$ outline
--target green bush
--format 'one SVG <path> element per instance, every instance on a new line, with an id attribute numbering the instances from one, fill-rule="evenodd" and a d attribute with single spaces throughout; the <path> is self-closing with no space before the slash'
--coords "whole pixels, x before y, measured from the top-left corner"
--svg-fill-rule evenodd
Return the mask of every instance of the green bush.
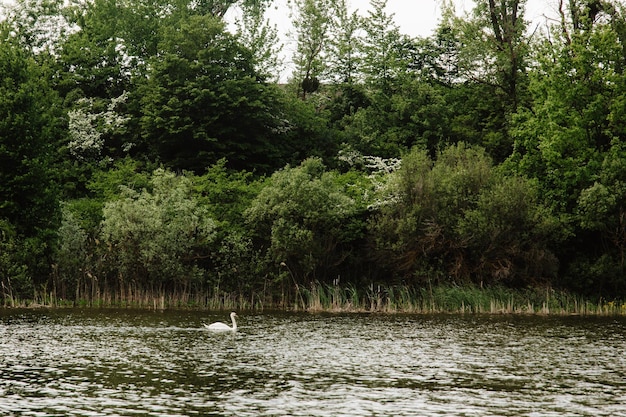
<path id="1" fill-rule="evenodd" d="M 397 275 L 409 279 L 416 277 L 422 281 L 461 284 L 473 283 L 480 286 L 500 282 L 517 285 L 535 283 L 555 275 L 559 263 L 549 248 L 558 225 L 540 203 L 533 183 L 524 179 L 500 175 L 493 169 L 490 159 L 482 149 L 459 144 L 443 150 L 436 161 L 432 161 L 424 151 L 415 150 L 402 159 L 402 168 L 393 175 L 384 191 L 386 204 L 380 205 L 370 224 L 371 239 L 376 243 L 376 252 L 379 258 L 391 266 Z"/>
<path id="2" fill-rule="evenodd" d="M 193 194 L 193 185 L 190 178 L 177 175 L 159 168 L 154 172 L 150 182 L 151 188 L 139 192 L 123 186 L 120 199 L 106 203 L 104 207 L 101 238 L 108 247 L 116 270 L 120 279 L 137 283 L 150 288 L 176 288 L 196 283 L 201 279 L 202 272 L 198 267 L 198 261 L 211 255 L 211 246 L 216 233 L 216 223 L 208 214 L 206 208 L 200 206 Z"/>
<path id="3" fill-rule="evenodd" d="M 362 221 L 359 217 L 364 204 L 349 195 L 349 187 L 337 172 L 327 171 L 320 159 L 313 158 L 305 160 L 300 166 L 294 168 L 288 167 L 274 174 L 246 212 L 246 218 L 256 234 L 256 238 L 267 249 L 266 256 L 270 267 L 288 269 L 288 274 L 278 276 L 291 277 L 299 282 L 308 282 L 315 277 L 325 279 L 333 276 L 326 269 L 337 271 L 345 259 L 348 246 L 362 235 Z"/>

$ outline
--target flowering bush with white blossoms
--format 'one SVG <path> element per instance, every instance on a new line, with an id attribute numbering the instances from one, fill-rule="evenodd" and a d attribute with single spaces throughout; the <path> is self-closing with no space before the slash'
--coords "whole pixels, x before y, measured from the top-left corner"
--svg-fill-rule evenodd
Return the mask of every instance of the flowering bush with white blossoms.
<path id="1" fill-rule="evenodd" d="M 96 112 L 96 104 L 94 99 L 90 98 L 82 98 L 77 101 L 78 108 L 68 112 L 70 142 L 67 144 L 71 154 L 78 159 L 83 160 L 92 160 L 101 161 L 106 136 L 124 128 L 130 118 L 119 113 L 117 109 L 120 104 L 124 104 L 128 96 L 127 92 L 124 93 L 118 97 L 111 99 L 104 111 Z M 123 148 L 127 150 L 131 148 L 127 145 Z"/>

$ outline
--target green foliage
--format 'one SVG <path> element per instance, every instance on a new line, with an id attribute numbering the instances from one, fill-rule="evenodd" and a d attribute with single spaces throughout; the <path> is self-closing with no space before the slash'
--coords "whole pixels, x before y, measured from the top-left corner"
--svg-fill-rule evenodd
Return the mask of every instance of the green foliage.
<path id="1" fill-rule="evenodd" d="M 0 190 L 0 216 L 7 219 L 16 226 L 18 233 L 32 235 L 39 230 L 54 225 L 54 216 L 57 211 L 54 190 L 50 175 L 51 146 L 54 125 L 50 119 L 55 116 L 49 109 L 54 103 L 54 96 L 49 87 L 39 78 L 40 72 L 33 59 L 6 34 L 0 31 L 3 38 L 0 43 L 0 118 L 0 180 L 2 186 Z"/>
<path id="2" fill-rule="evenodd" d="M 594 267 L 589 269 L 590 275 L 589 280 L 597 281 L 606 281 L 616 292 L 626 288 L 626 283 L 623 278 L 626 265 L 626 169 L 625 165 L 626 155 L 624 144 L 620 140 L 615 140 L 606 154 L 597 179 L 594 184 L 581 191 L 578 201 L 576 214 L 581 227 L 584 231 L 598 233 L 602 246 L 602 250 L 587 251 L 588 262 L 593 263 Z M 599 270 L 603 273 L 592 273 Z"/>
<path id="3" fill-rule="evenodd" d="M 626 209 L 626 148 L 621 141 L 615 140 L 606 154 L 599 173 L 597 181 L 589 187 L 581 191 L 580 197 L 578 201 L 578 212 L 581 225 L 584 229 L 593 230 L 600 230 L 609 234 L 616 233 L 621 234 L 623 229 L 621 226 L 623 213 Z M 614 235 L 615 243 L 619 242 L 622 238 Z"/>
<path id="4" fill-rule="evenodd" d="M 20 46 L 0 22 L 0 206 L 0 219 L 5 219 L 15 230 L 19 244 L 19 254 L 24 265 L 28 265 L 30 275 L 44 281 L 49 271 L 49 256 L 59 218 L 58 198 L 51 164 L 54 150 L 51 145 L 56 142 L 60 131 L 57 120 L 58 98 L 46 82 L 32 55 Z"/>
<path id="5" fill-rule="evenodd" d="M 360 51 L 362 46 L 361 31 L 361 19 L 357 12 L 348 13 L 348 7 L 347 0 L 341 0 L 332 2 L 331 18 L 326 60 L 329 78 L 338 84 L 344 84 L 350 87 L 355 85 L 358 77 L 361 61 Z"/>
<path id="6" fill-rule="evenodd" d="M 102 220 L 102 209 L 106 203 L 119 199 L 121 187 L 125 187 L 136 190 L 140 190 L 149 186 L 149 174 L 145 172 L 147 168 L 142 164 L 129 158 L 125 158 L 116 162 L 109 168 L 93 170 L 89 180 L 85 186 L 88 192 L 79 198 L 70 199 L 66 202 L 67 208 L 90 236 L 96 237 Z"/>
<path id="7" fill-rule="evenodd" d="M 494 93 L 501 96 L 501 100 L 505 103 L 504 108 L 508 111 L 515 111 L 520 103 L 524 93 L 526 60 L 528 55 L 527 41 L 524 37 L 528 22 L 524 19 L 526 0 L 505 0 L 497 2 L 492 0 L 478 0 L 474 9 L 472 17 L 458 23 L 460 27 L 460 39 L 464 46 L 461 52 L 459 62 L 464 77 L 478 79 L 495 86 Z"/>
<path id="8" fill-rule="evenodd" d="M 151 188 L 140 192 L 124 187 L 121 198 L 106 204 L 103 211 L 102 240 L 110 249 L 120 280 L 128 282 L 133 281 L 146 284 L 153 288 L 188 286 L 199 282 L 202 274 L 197 265 L 199 260 L 210 255 L 210 247 L 215 235 L 215 223 L 193 197 L 193 184 L 189 178 L 160 169 L 153 173 L 150 184 Z"/>
<path id="9" fill-rule="evenodd" d="M 613 139 L 623 132 L 624 114 L 621 97 L 624 87 L 621 74 L 624 58 L 615 32 L 606 24 L 560 44 L 546 41 L 537 46 L 538 69 L 531 75 L 530 90 L 533 96 L 533 110 L 521 112 L 516 120 L 514 134 L 517 152 L 513 154 L 514 161 L 519 167 L 519 172 L 539 179 L 543 194 L 557 212 L 572 213 L 581 190 L 591 185 L 602 161 L 602 154 L 608 147 Z"/>
<path id="10" fill-rule="evenodd" d="M 447 282 L 472 282 L 476 284 L 505 282 L 511 286 L 546 280 L 555 274 L 557 263 L 549 248 L 556 224 L 538 202 L 535 188 L 528 181 L 496 175 L 489 159 L 482 149 L 469 147 L 461 144 L 445 149 L 433 163 L 424 151 L 415 151 L 403 158 L 401 168 L 389 183 L 394 198 L 386 198 L 387 204 L 381 204 L 379 214 L 372 220 L 371 229 L 381 259 L 386 259 L 397 273 L 407 276 L 414 274 L 420 279 Z"/>
<path id="11" fill-rule="evenodd" d="M 208 209 L 211 217 L 223 224 L 223 228 L 229 231 L 238 231 L 242 232 L 246 230 L 243 214 L 262 187 L 262 180 L 255 177 L 250 173 L 243 171 L 234 171 L 226 169 L 226 160 L 221 160 L 208 169 L 206 173 L 198 178 L 194 185 L 200 204 Z"/>
<path id="12" fill-rule="evenodd" d="M 197 178 L 194 182 L 195 193 L 199 205 L 206 209 L 208 216 L 215 219 L 217 227 L 216 232 L 215 249 L 208 260 L 207 267 L 211 269 L 211 284 L 222 291 L 235 291 L 239 293 L 252 293 L 261 286 L 260 279 L 264 273 L 259 257 L 258 249 L 253 245 L 252 234 L 245 220 L 244 213 L 258 193 L 262 186 L 262 180 L 255 177 L 250 173 L 239 171 L 228 170 L 225 166 L 226 162 L 222 160 L 207 170 L 207 173 Z"/>
<path id="13" fill-rule="evenodd" d="M 130 85 L 131 63 L 125 53 L 128 48 L 124 36 L 130 23 L 125 18 L 126 7 L 117 7 L 118 2 L 111 0 L 96 0 L 89 2 L 75 3 L 63 12 L 78 31 L 73 29 L 61 45 L 57 62 L 57 66 L 60 70 L 56 80 L 58 90 L 65 95 L 70 93 L 79 94 L 83 97 L 107 99 L 120 96 Z"/>
<path id="14" fill-rule="evenodd" d="M 93 197 L 104 202 L 114 200 L 118 198 L 120 194 L 120 190 L 123 186 L 135 190 L 140 190 L 149 186 L 149 175 L 146 171 L 148 168 L 137 161 L 130 158 L 126 158 L 115 163 L 113 167 L 105 170 L 95 171 L 87 187 Z"/>
<path id="15" fill-rule="evenodd" d="M 406 65 L 399 53 L 401 40 L 401 35 L 398 27 L 393 20 L 393 15 L 386 14 L 387 0 L 370 0 L 370 13 L 364 21 L 364 27 L 366 34 L 363 47 L 363 72 L 366 83 L 372 86 L 375 90 L 385 94 L 390 94 L 393 82 L 404 69 Z"/>
<path id="16" fill-rule="evenodd" d="M 152 60 L 150 73 L 142 89 L 142 127 L 144 140 L 153 157 L 171 168 L 190 170 L 199 173 L 222 158 L 226 158 L 232 167 L 266 170 L 274 164 L 273 158 L 281 155 L 275 129 L 280 123 L 274 113 L 277 100 L 277 88 L 260 82 L 254 68 L 254 61 L 250 51 L 238 43 L 234 36 L 225 31 L 224 23 L 210 16 L 191 16 L 180 21 L 176 27 L 166 29 L 156 57 Z"/>
<path id="17" fill-rule="evenodd" d="M 253 8 L 257 9 L 266 7 L 270 0 L 205 0 L 194 2 L 186 0 L 182 2 L 181 8 L 188 8 L 199 14 L 210 14 L 216 17 L 224 17 L 228 10 L 235 6 L 238 6 L 244 9 L 249 9 Z"/>
<path id="18" fill-rule="evenodd" d="M 328 35 L 332 9 L 330 0 L 294 0 L 295 16 L 293 20 L 293 24 L 296 31 L 297 41 L 296 52 L 293 59 L 295 66 L 294 79 L 298 84 L 298 95 L 305 99 L 309 93 L 313 93 L 318 90 L 321 77 L 325 70 L 324 51 L 329 40 Z"/>
<path id="19" fill-rule="evenodd" d="M 615 294 L 625 291 L 626 237 L 626 150 L 626 22 L 624 5 L 610 1 L 572 1 L 560 8 L 562 19 L 545 32 L 528 33 L 524 0 L 476 1 L 472 12 L 457 17 L 450 2 L 444 2 L 441 23 L 431 37 L 412 39 L 400 33 L 383 0 L 371 0 L 368 15 L 349 14 L 348 1 L 298 0 L 295 6 L 297 88 L 307 96 L 265 80 L 278 80 L 276 33 L 264 18 L 270 0 L 98 0 L 66 3 L 56 0 L 17 0 L 0 25 L 0 271 L 5 304 L 43 291 L 67 299 L 91 298 L 120 289 L 146 293 L 170 290 L 217 300 L 224 292 L 246 294 L 255 304 L 255 294 L 280 294 L 282 305 L 293 305 L 293 294 L 316 296 L 330 306 L 340 279 L 349 299 L 365 294 L 371 305 L 384 305 L 385 298 L 421 290 L 439 280 L 455 304 L 487 307 L 487 301 L 455 293 L 458 283 L 470 283 L 470 288 L 556 285 L 592 293 Z M 242 13 L 238 34 L 231 34 L 223 16 L 237 6 Z M 373 282 L 381 284 L 385 291 L 363 290 Z"/>
<path id="20" fill-rule="evenodd" d="M 535 46 L 536 67 L 530 74 L 531 109 L 519 112 L 514 119 L 515 152 L 511 155 L 507 169 L 537 180 L 541 196 L 554 214 L 562 219 L 569 240 L 564 241 L 558 254 L 562 265 L 562 281 L 568 285 L 598 289 L 600 282 L 611 283 L 612 291 L 623 286 L 623 280 L 616 279 L 624 265 L 623 256 L 624 250 L 621 214 L 622 198 L 620 171 L 622 152 L 619 138 L 623 136 L 625 116 L 623 101 L 625 57 L 620 39 L 623 35 L 620 28 L 625 19 L 620 8 L 602 8 L 600 18 L 589 21 L 573 2 L 569 18 L 553 31 L 552 40 L 542 39 Z"/>
<path id="21" fill-rule="evenodd" d="M 454 22 L 454 12 L 444 5 L 442 18 L 441 22 L 430 37 L 416 40 L 415 44 L 416 54 L 410 62 L 411 67 L 424 79 L 431 80 L 437 83 L 451 87 L 460 81 L 462 78 L 459 55 L 462 50 L 462 46 L 460 28 Z"/>
<path id="22" fill-rule="evenodd" d="M 64 299 L 72 298 L 77 301 L 80 297 L 80 285 L 85 276 L 90 273 L 90 252 L 93 253 L 94 247 L 89 247 L 88 236 L 87 232 L 81 227 L 81 224 L 66 204 L 63 208 L 63 215 L 61 225 L 58 231 L 58 246 L 55 255 L 55 265 L 56 269 L 55 273 L 57 280 L 56 285 L 60 296 Z"/>
<path id="23" fill-rule="evenodd" d="M 328 120 L 328 114 L 325 108 L 328 99 L 320 94 L 310 95 L 308 100 L 304 101 L 293 95 L 286 95 L 281 98 L 281 125 L 276 132 L 276 140 L 282 139 L 281 147 L 284 157 L 276 160 L 284 162 L 280 166 L 287 164 L 295 165 L 310 157 L 320 157 L 328 164 L 332 163 L 338 151 L 338 132 L 330 128 Z"/>
<path id="24" fill-rule="evenodd" d="M 392 94 L 371 96 L 368 105 L 360 107 L 351 115 L 343 120 L 346 126 L 347 143 L 357 150 L 365 154 L 387 157 L 399 157 L 415 146 L 423 148 L 430 147 L 435 149 L 437 142 L 447 136 L 442 131 L 447 128 L 446 111 L 443 107 L 444 103 L 440 92 L 425 83 L 407 81 Z"/>
<path id="25" fill-rule="evenodd" d="M 517 177 L 505 177 L 498 180 L 488 189 L 481 192 L 475 209 L 466 211 L 459 225 L 460 234 L 468 240 L 468 249 L 475 275 L 481 279 L 481 283 L 505 283 L 510 286 L 516 286 L 543 283 L 556 276 L 559 262 L 549 248 L 556 241 L 560 226 L 539 203 L 536 186 L 527 180 Z"/>
<path id="26" fill-rule="evenodd" d="M 278 81 L 282 59 L 279 55 L 282 51 L 283 47 L 278 34 L 278 29 L 276 25 L 272 25 L 270 21 L 266 16 L 266 6 L 265 2 L 256 2 L 243 9 L 241 18 L 236 20 L 237 26 L 237 34 L 242 44 L 247 46 L 254 55 L 255 69 L 262 77 Z"/>
<path id="27" fill-rule="evenodd" d="M 317 276 L 321 279 L 327 275 L 323 273 L 329 267 L 338 268 L 344 259 L 345 246 L 358 237 L 359 229 L 351 227 L 359 208 L 354 200 L 347 195 L 344 185 L 338 182 L 338 174 L 327 170 L 318 158 L 306 159 L 300 166 L 294 168 L 288 167 L 273 174 L 268 183 L 262 190 L 246 212 L 246 216 L 251 227 L 255 229 L 258 239 L 262 239 L 267 248 L 267 256 L 270 263 L 276 266 L 283 265 L 300 280 L 308 281 Z"/>
<path id="28" fill-rule="evenodd" d="M 14 230 L 12 226 L 4 220 L 0 220 L 0 293 L 2 297 L 2 303 L 4 306 L 9 305 L 13 306 L 17 300 L 32 295 L 33 283 L 26 264 L 22 262 L 21 255 L 21 249 Z"/>

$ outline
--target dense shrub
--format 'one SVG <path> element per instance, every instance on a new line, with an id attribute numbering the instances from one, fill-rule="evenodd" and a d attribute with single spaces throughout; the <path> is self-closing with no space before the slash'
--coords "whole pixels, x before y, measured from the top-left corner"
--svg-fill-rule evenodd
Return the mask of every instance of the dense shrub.
<path id="1" fill-rule="evenodd" d="M 376 251 L 380 259 L 392 265 L 397 274 L 405 279 L 432 280 L 444 282 L 480 284 L 502 282 L 519 285 L 543 281 L 555 275 L 558 263 L 549 249 L 550 238 L 556 224 L 538 200 L 536 190 L 530 181 L 497 174 L 484 150 L 476 147 L 468 147 L 461 143 L 446 149 L 433 162 L 424 151 L 415 150 L 404 158 L 401 169 L 394 174 L 386 192 L 392 195 L 373 218 L 370 226 L 371 238 L 376 244 Z"/>

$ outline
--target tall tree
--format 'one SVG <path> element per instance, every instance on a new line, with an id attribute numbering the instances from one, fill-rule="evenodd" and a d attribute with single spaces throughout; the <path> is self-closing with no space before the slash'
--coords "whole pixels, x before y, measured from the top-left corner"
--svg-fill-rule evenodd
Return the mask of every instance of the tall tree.
<path id="1" fill-rule="evenodd" d="M 528 41 L 526 37 L 527 23 L 524 19 L 525 4 L 527 0 L 479 0 L 476 5 L 471 18 L 462 23 L 464 48 L 463 61 L 466 77 L 485 83 L 493 85 L 506 102 L 510 112 L 514 112 L 519 104 L 525 69 L 525 63 L 528 52 Z"/>
<path id="2" fill-rule="evenodd" d="M 328 34 L 331 18 L 330 14 L 332 1 L 328 0 L 294 0 L 293 9 L 294 16 L 293 21 L 297 44 L 293 61 L 295 65 L 294 80 L 298 85 L 298 95 L 305 99 L 308 93 L 316 92 L 320 84 L 320 78 L 325 71 L 324 53 L 328 42 Z"/>
<path id="3" fill-rule="evenodd" d="M 570 237 L 561 256 L 563 275 L 570 284 L 586 290 L 600 290 L 607 281 L 623 274 L 622 253 L 622 191 L 619 159 L 623 156 L 622 138 L 626 136 L 626 114 L 623 97 L 626 93 L 626 85 L 624 81 L 625 55 L 620 39 L 624 16 L 615 9 L 610 13 L 597 14 L 593 22 L 582 23 L 580 14 L 569 18 L 563 8 L 563 20 L 552 29 L 550 37 L 536 45 L 535 66 L 530 76 L 531 109 L 518 112 L 514 120 L 515 151 L 510 159 L 510 168 L 536 180 L 547 205 L 562 221 L 562 229 Z M 573 8 L 575 14 L 581 9 Z"/>
<path id="4" fill-rule="evenodd" d="M 562 213 L 572 213 L 581 189 L 591 184 L 605 152 L 612 147 L 612 140 L 625 134 L 624 125 L 623 96 L 625 86 L 623 80 L 626 58 L 619 40 L 619 34 L 611 22 L 604 22 L 571 36 L 559 27 L 553 28 L 551 37 L 536 45 L 536 67 L 531 76 L 530 90 L 533 100 L 533 106 L 529 111 L 519 112 L 515 126 L 516 152 L 514 157 L 520 164 L 518 168 L 539 179 L 544 186 L 544 192 L 555 209 Z"/>
<path id="5" fill-rule="evenodd" d="M 340 0 L 333 3 L 333 11 L 331 17 L 329 32 L 330 32 L 327 57 L 328 77 L 336 83 L 345 84 L 351 86 L 358 81 L 361 64 L 362 36 L 362 25 L 361 19 L 356 11 L 351 13 L 348 12 L 348 4 L 347 0 Z"/>
<path id="6" fill-rule="evenodd" d="M 70 7 L 67 12 L 71 17 L 71 22 L 79 28 L 69 36 L 60 49 L 58 63 L 60 67 L 58 85 L 61 94 L 66 95 L 72 92 L 80 97 L 99 98 L 110 98 L 119 96 L 129 88 L 131 72 L 129 56 L 127 52 L 127 43 L 124 37 L 124 8 L 118 8 L 117 0 L 95 0 Z"/>
<path id="7" fill-rule="evenodd" d="M 370 8 L 368 16 L 364 19 L 364 26 L 366 35 L 363 45 L 363 71 L 365 82 L 385 94 L 391 93 L 392 83 L 399 73 L 406 70 L 406 63 L 400 53 L 402 38 L 399 28 L 393 19 L 393 14 L 388 14 L 386 10 L 387 6 L 387 0 L 370 0 Z"/>
<path id="8" fill-rule="evenodd" d="M 261 74 L 269 78 L 279 79 L 282 60 L 280 56 L 283 46 L 278 35 L 278 30 L 276 25 L 272 25 L 266 16 L 264 4 L 259 3 L 248 6 L 242 10 L 241 18 L 237 20 L 237 32 L 240 38 L 240 42 L 245 45 L 252 51 L 255 64 L 255 69 Z"/>
<path id="9" fill-rule="evenodd" d="M 254 8 L 263 7 L 273 0 L 199 0 L 191 2 L 188 0 L 183 0 L 196 11 L 202 14 L 209 14 L 219 18 L 223 18 L 229 10 L 235 6 L 238 6 L 244 8 Z"/>
<path id="10" fill-rule="evenodd" d="M 411 69 L 417 72 L 422 78 L 451 87 L 455 84 L 459 84 L 467 80 L 460 75 L 460 62 L 461 50 L 463 46 L 460 28 L 456 22 L 456 18 L 454 4 L 451 2 L 443 2 L 442 15 L 440 22 L 435 29 L 431 36 L 416 41 L 416 51 L 413 58 L 410 63 Z"/>
<path id="11" fill-rule="evenodd" d="M 484 146 L 496 161 L 503 161 L 511 154 L 513 145 L 510 129 L 511 116 L 521 107 L 529 105 L 527 71 L 529 36 L 527 32 L 527 22 L 523 19 L 526 0 L 478 0 L 470 14 L 460 17 L 456 15 L 451 1 L 444 3 L 444 17 L 433 50 L 442 52 L 442 61 L 427 59 L 425 63 L 437 72 L 442 73 L 440 64 L 452 64 L 452 72 L 447 74 L 455 87 L 450 92 L 449 98 L 458 101 L 452 105 L 460 110 L 455 118 L 459 123 L 455 126 L 456 133 L 469 135 L 459 139 Z M 435 79 L 442 80 L 437 74 Z"/>
<path id="12" fill-rule="evenodd" d="M 224 23 L 212 16 L 200 16 L 196 15 L 180 21 L 178 26 L 169 28 L 164 35 L 158 55 L 150 62 L 151 69 L 141 89 L 142 133 L 146 146 L 153 157 L 172 168 L 192 170 L 199 173 L 222 158 L 227 158 L 230 167 L 265 170 L 275 168 L 276 163 L 281 163 L 280 146 L 278 92 L 275 86 L 266 84 L 256 72 L 251 52 L 236 41 L 236 37 L 225 31 Z"/>
<path id="13" fill-rule="evenodd" d="M 19 44 L 8 26 L 0 23 L 0 217 L 13 225 L 18 236 L 24 243 L 23 256 L 31 268 L 30 273 L 37 278 L 45 277 L 49 266 L 47 257 L 52 246 L 53 233 L 58 223 L 60 214 L 52 171 L 53 147 L 62 131 L 60 124 L 63 119 L 58 112 L 59 104 L 56 96 L 46 81 L 46 75 L 36 63 L 32 55 Z"/>

